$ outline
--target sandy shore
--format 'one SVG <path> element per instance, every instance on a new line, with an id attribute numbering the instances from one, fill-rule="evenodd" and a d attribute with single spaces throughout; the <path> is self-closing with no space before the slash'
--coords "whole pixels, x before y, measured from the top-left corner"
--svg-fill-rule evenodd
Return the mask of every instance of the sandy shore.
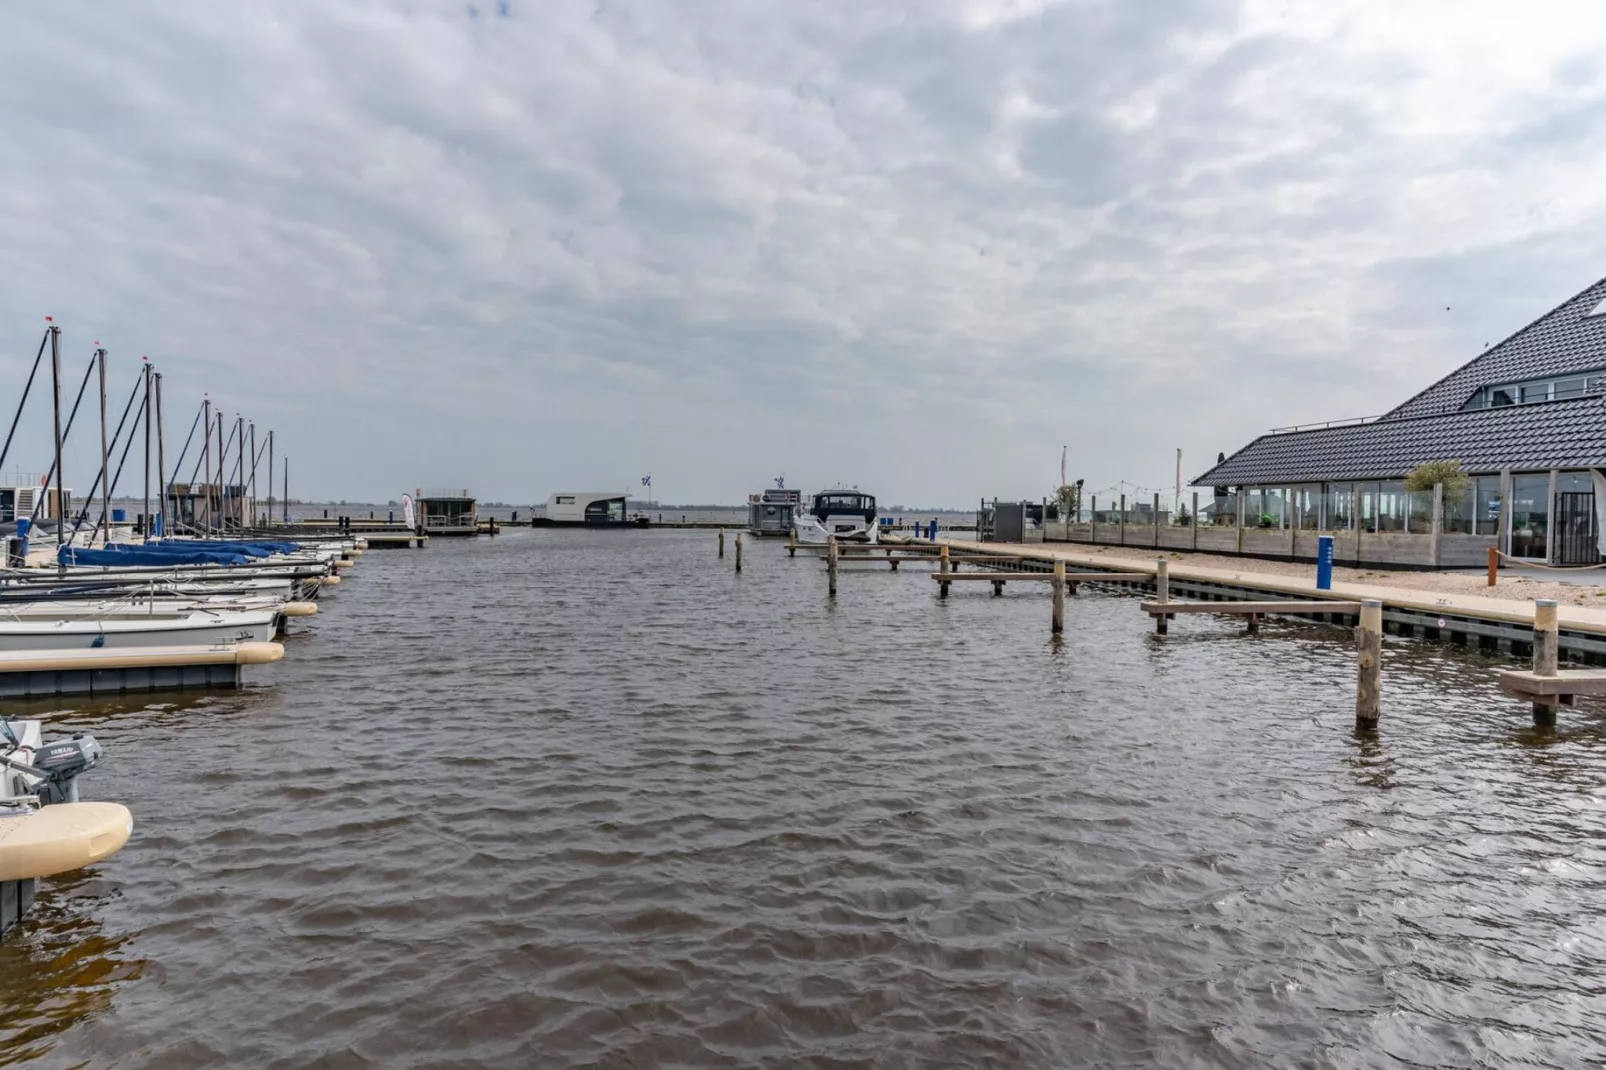
<path id="1" fill-rule="evenodd" d="M 1502 572 L 1496 587 L 1487 586 L 1486 576 L 1432 571 L 1362 569 L 1334 566 L 1335 582 L 1355 581 L 1384 586 L 1470 596 L 1524 600 L 1552 598 L 1563 604 L 1606 606 L 1606 586 L 1538 581 Z M 1166 550 L 1170 559 L 1204 567 L 1230 569 L 1238 572 L 1314 578 L 1315 565 L 1310 562 L 1291 562 Z M 1050 542 L 1044 548 L 1073 551 L 1079 554 L 1136 560 L 1152 561 L 1159 553 L 1152 548 L 1130 547 L 1103 547 L 1069 543 Z"/>

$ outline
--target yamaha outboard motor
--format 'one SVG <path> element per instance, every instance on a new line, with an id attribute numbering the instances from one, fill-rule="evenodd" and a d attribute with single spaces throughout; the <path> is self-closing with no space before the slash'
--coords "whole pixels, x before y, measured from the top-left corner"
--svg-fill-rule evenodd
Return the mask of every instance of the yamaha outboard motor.
<path id="1" fill-rule="evenodd" d="M 41 805 L 80 801 L 76 779 L 99 763 L 103 755 L 103 749 L 91 734 L 81 733 L 71 739 L 42 744 L 34 753 L 32 761 L 25 763 L 0 752 L 0 765 L 35 779 L 36 783 L 28 784 L 28 792 L 37 796 Z M 6 735 L 15 743 L 15 738 L 6 726 Z"/>

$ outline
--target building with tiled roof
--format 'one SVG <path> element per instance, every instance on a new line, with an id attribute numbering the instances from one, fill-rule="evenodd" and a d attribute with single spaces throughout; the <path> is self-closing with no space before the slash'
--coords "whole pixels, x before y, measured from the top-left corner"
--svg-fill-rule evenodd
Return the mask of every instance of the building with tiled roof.
<path id="1" fill-rule="evenodd" d="M 1249 514 L 1293 530 L 1354 531 L 1375 532 L 1429 533 L 1434 523 L 1433 495 L 1405 492 L 1402 481 L 1413 468 L 1427 461 L 1453 460 L 1473 477 L 1465 494 L 1443 498 L 1442 533 L 1490 536 L 1510 556 L 1561 564 L 1592 563 L 1600 559 L 1593 469 L 1606 469 L 1606 282 L 1604 278 L 1379 418 L 1337 424 L 1275 430 L 1260 437 L 1198 477 L 1194 484 L 1237 488 Z"/>

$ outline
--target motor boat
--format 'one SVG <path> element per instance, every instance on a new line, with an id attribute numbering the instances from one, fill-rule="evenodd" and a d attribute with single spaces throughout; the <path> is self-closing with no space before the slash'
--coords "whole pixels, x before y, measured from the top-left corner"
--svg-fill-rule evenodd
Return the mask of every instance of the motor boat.
<path id="1" fill-rule="evenodd" d="M 810 510 L 796 519 L 794 526 L 797 542 L 810 545 L 823 545 L 833 536 L 839 541 L 875 544 L 878 540 L 876 518 L 876 502 L 874 496 L 855 489 L 839 489 L 823 490 L 813 496 Z"/>

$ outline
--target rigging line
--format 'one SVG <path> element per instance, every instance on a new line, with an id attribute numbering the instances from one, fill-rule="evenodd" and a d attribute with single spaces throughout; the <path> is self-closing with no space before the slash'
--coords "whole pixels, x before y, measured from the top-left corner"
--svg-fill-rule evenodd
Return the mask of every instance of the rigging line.
<path id="1" fill-rule="evenodd" d="M 3 470 L 3 465 L 12 443 L 25 404 L 34 381 L 50 336 L 50 330 L 47 328 L 41 342 L 40 347 L 15 414 L 3 448 L 0 452 L 0 470 Z"/>
<path id="2" fill-rule="evenodd" d="M 71 410 L 62 439 L 64 444 L 68 438 L 91 374 L 95 368 L 98 355 L 92 356 Z M 56 461 L 53 457 L 43 484 L 47 488 L 56 473 Z M 30 521 L 37 510 L 42 496 L 36 496 L 30 514 Z M 57 537 L 59 543 L 61 530 L 64 525 L 64 518 L 58 517 Z"/>
<path id="3" fill-rule="evenodd" d="M 135 399 L 139 394 L 143 378 L 142 374 L 136 381 L 114 435 L 110 446 L 114 446 L 120 437 L 124 426 Z M 80 529 L 83 521 L 87 516 L 87 506 L 80 514 L 68 539 L 66 544 L 70 545 L 72 540 Z M 101 478 L 106 475 L 103 466 L 90 491 L 86 501 L 93 502 L 100 485 Z"/>
<path id="4" fill-rule="evenodd" d="M 82 381 L 70 413 L 63 436 L 64 444 L 70 436 L 70 432 L 90 377 L 96 365 L 97 357 L 92 357 L 84 378 Z M 45 478 L 46 486 L 55 477 L 55 460 L 52 459 L 49 471 Z"/>
<path id="5" fill-rule="evenodd" d="M 185 444 L 173 469 L 173 479 L 166 483 L 169 498 L 171 495 L 171 489 L 176 481 L 176 476 L 181 467 L 182 463 L 193 440 L 194 433 L 198 426 L 204 407 L 197 407 L 197 412 Z"/>
<path id="6" fill-rule="evenodd" d="M 113 496 L 130 449 L 134 441 L 133 429 L 138 428 L 147 408 L 142 398 L 138 413 L 136 413 L 134 425 L 130 429 L 130 434 L 128 439 L 124 444 L 117 471 L 113 476 L 107 494 L 108 499 Z M 104 508 L 99 522 L 104 523 L 106 518 Z"/>

